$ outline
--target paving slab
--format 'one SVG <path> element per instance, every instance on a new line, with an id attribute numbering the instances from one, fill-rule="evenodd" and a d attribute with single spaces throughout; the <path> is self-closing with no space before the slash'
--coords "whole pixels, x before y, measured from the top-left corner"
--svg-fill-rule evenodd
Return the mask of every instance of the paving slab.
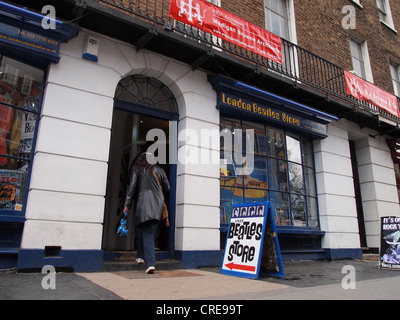
<path id="1" fill-rule="evenodd" d="M 83 273 L 79 275 L 110 291 L 124 299 L 133 300 L 169 300 L 206 299 L 211 296 L 219 296 L 229 294 L 240 294 L 252 292 L 262 292 L 287 288 L 286 285 L 229 276 L 215 272 L 200 270 L 181 270 L 176 273 L 158 271 L 153 275 L 146 274 L 141 271 L 132 271 L 108 273 Z"/>

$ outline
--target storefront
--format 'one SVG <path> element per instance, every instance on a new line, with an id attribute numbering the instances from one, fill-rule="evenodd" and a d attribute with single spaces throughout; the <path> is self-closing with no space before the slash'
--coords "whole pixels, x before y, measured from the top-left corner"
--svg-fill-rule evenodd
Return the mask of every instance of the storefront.
<path id="1" fill-rule="evenodd" d="M 164 134 L 171 190 L 168 199 L 171 226 L 160 244 L 164 258 L 174 258 L 181 261 L 183 269 L 220 264 L 223 254 L 224 238 L 232 204 L 270 200 L 284 259 L 361 258 L 360 226 L 364 226 L 367 246 L 377 248 L 380 216 L 399 213 L 397 190 L 390 152 L 384 135 L 345 119 L 340 119 L 285 97 L 285 92 L 264 90 L 261 82 L 258 88 L 216 73 L 198 69 L 187 63 L 147 49 L 139 49 L 133 44 L 82 27 L 78 30 L 60 22 L 58 29 L 44 31 L 35 17 L 28 22 L 19 18 L 26 10 L 13 13 L 2 8 L 1 15 L 7 18 L 7 26 L 0 40 L 1 68 L 0 78 L 1 94 L 0 124 L 7 137 L 0 142 L 1 185 L 0 237 L 1 268 L 17 265 L 19 269 L 39 269 L 47 264 L 74 271 L 102 271 L 104 260 L 117 256 L 122 251 L 134 254 L 134 226 L 130 224 L 131 236 L 123 240 L 116 236 L 115 227 L 120 218 L 129 165 L 146 144 L 147 134 L 151 129 L 160 129 Z M 48 47 L 26 39 L 41 34 L 59 41 L 55 47 L 52 41 Z M 88 57 L 86 49 L 90 44 L 95 47 Z M 202 133 L 217 133 L 211 139 Z"/>
<path id="2" fill-rule="evenodd" d="M 15 267 L 18 256 L 25 219 L 25 214 L 33 159 L 36 141 L 39 117 L 46 80 L 46 68 L 51 63 L 56 63 L 60 60 L 59 49 L 62 42 L 66 42 L 76 34 L 76 28 L 55 20 L 55 29 L 51 30 L 44 29 L 41 24 L 44 17 L 38 14 L 1 2 L 0 8 L 0 126 L 1 130 L 0 149 L 0 268 Z"/>
<path id="3" fill-rule="evenodd" d="M 224 77 L 216 77 L 211 82 L 218 95 L 218 107 L 220 111 L 221 141 L 220 198 L 221 231 L 225 231 L 229 222 L 232 204 L 270 201 L 282 248 L 287 253 L 305 251 L 313 252 L 314 258 L 321 257 L 321 236 L 325 233 L 320 229 L 313 145 L 313 141 L 327 138 L 327 125 L 338 118 L 310 108 L 279 96 Z M 226 141 L 235 141 L 235 129 L 243 132 L 243 140 L 249 143 L 245 133 L 250 129 L 254 131 L 254 147 L 246 150 L 246 161 L 252 158 L 251 170 L 242 169 L 234 160 L 233 156 L 227 158 Z M 228 147 L 232 154 L 236 146 L 234 142 L 232 147 Z"/>

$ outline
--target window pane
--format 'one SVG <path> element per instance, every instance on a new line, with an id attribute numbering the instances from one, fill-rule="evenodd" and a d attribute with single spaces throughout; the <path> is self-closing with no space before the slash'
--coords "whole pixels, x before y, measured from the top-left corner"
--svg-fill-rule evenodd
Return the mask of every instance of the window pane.
<path id="1" fill-rule="evenodd" d="M 318 227 L 318 216 L 317 214 L 318 210 L 317 206 L 317 202 L 316 198 L 313 198 L 307 197 L 307 203 L 308 219 L 309 227 Z"/>
<path id="2" fill-rule="evenodd" d="M 270 192 L 269 195 L 272 207 L 272 212 L 275 218 L 275 221 L 277 225 L 282 225 L 286 226 L 290 225 L 289 206 L 288 194 L 287 193 L 275 192 Z"/>
<path id="3" fill-rule="evenodd" d="M 385 0 L 377 0 L 377 5 L 378 9 L 383 10 L 381 11 L 386 12 L 384 1 Z"/>
<path id="4" fill-rule="evenodd" d="M 266 30 L 270 31 L 271 33 L 272 31 L 272 20 L 271 16 L 272 12 L 270 10 L 266 9 L 265 11 L 265 15 L 266 27 L 265 25 Z"/>
<path id="5" fill-rule="evenodd" d="M 270 6 L 269 8 L 273 11 L 278 13 L 279 11 L 279 4 L 280 0 L 273 0 L 270 2 Z"/>
<path id="6" fill-rule="evenodd" d="M 254 129 L 254 150 L 255 154 L 260 154 L 265 155 L 266 153 L 266 147 L 265 132 L 264 125 L 260 124 L 251 123 L 249 122 L 243 121 L 242 126 L 243 131 L 250 129 Z M 247 140 L 246 143 L 248 142 Z"/>
<path id="7" fill-rule="evenodd" d="M 232 207 L 235 204 L 239 203 L 243 203 L 243 188 L 224 187 L 224 189 L 221 185 L 220 194 L 220 219 L 221 223 L 229 223 Z"/>
<path id="8" fill-rule="evenodd" d="M 399 71 L 399 67 L 393 64 L 390 64 L 390 68 L 393 85 L 394 89 L 394 93 L 398 96 L 400 95 L 400 82 Z"/>
<path id="9" fill-rule="evenodd" d="M 281 17 L 275 13 L 273 11 L 271 14 L 271 18 L 272 28 L 271 32 L 279 36 L 283 37 L 281 30 Z"/>
<path id="10" fill-rule="evenodd" d="M 354 40 L 350 39 L 350 41 L 351 55 L 355 58 L 359 60 L 363 60 L 362 57 L 363 59 L 362 53 L 361 44 Z"/>
<path id="11" fill-rule="evenodd" d="M 304 168 L 305 174 L 306 192 L 306 194 L 312 196 L 316 196 L 315 176 L 315 173 L 313 169 L 309 168 Z"/>
<path id="12" fill-rule="evenodd" d="M 240 121 L 238 120 L 234 120 L 221 118 L 220 130 L 220 149 L 230 151 L 234 150 L 234 130 L 236 129 L 240 129 Z"/>
<path id="13" fill-rule="evenodd" d="M 29 159 L 33 141 L 37 115 L 36 113 L 27 112 L 0 104 L 0 155 L 6 155 L 14 157 Z M 17 160 L 12 158 L 0 157 L 0 168 L 13 169 L 17 169 Z"/>
<path id="14" fill-rule="evenodd" d="M 227 186 L 232 187 L 237 186 L 242 187 L 243 181 L 243 177 L 238 175 L 236 171 L 236 169 L 234 165 L 228 162 L 228 160 L 226 159 L 221 158 L 220 161 L 220 179 L 221 186 Z"/>
<path id="15" fill-rule="evenodd" d="M 285 39 L 289 39 L 289 27 L 288 20 L 282 19 L 281 22 L 281 37 Z"/>
<path id="16" fill-rule="evenodd" d="M 362 44 L 357 42 L 357 41 L 350 39 L 350 44 L 352 59 L 353 69 L 357 72 L 358 76 L 359 76 L 365 79 L 366 78 L 364 61 L 362 51 Z"/>
<path id="17" fill-rule="evenodd" d="M 244 193 L 244 199 L 245 203 L 250 203 L 267 201 L 267 190 L 245 188 Z"/>
<path id="18" fill-rule="evenodd" d="M 303 160 L 303 164 L 309 167 L 313 167 L 314 166 L 313 159 L 313 150 L 312 141 L 308 140 L 302 140 L 302 144 Z"/>
<path id="19" fill-rule="evenodd" d="M 306 214 L 306 208 L 305 197 L 300 195 L 295 194 L 291 194 L 291 212 L 294 226 L 305 226 L 307 225 Z"/>
<path id="20" fill-rule="evenodd" d="M 269 189 L 276 190 L 284 191 L 288 191 L 287 170 L 287 162 L 283 160 L 275 159 L 269 159 L 268 162 L 269 184 Z"/>
<path id="21" fill-rule="evenodd" d="M 268 155 L 279 158 L 286 159 L 285 144 L 284 132 L 281 130 L 271 128 L 267 128 L 267 147 Z"/>
<path id="22" fill-rule="evenodd" d="M 266 162 L 265 158 L 259 157 L 255 157 L 254 162 L 254 166 L 253 170 L 249 175 L 245 176 L 244 177 L 244 187 L 249 188 L 263 189 L 267 189 L 267 173 Z"/>
<path id="23" fill-rule="evenodd" d="M 286 137 L 287 151 L 288 160 L 291 161 L 298 163 L 302 163 L 301 152 L 301 146 L 299 138 L 287 135 Z"/>
<path id="24" fill-rule="evenodd" d="M 358 76 L 362 78 L 365 78 L 364 63 L 363 65 L 362 61 L 358 60 L 354 58 L 352 60 L 353 64 L 353 68 L 355 72 L 356 71 Z"/>
<path id="25" fill-rule="evenodd" d="M 293 193 L 300 193 L 304 194 L 305 193 L 303 176 L 302 166 L 292 163 L 288 163 L 289 172 L 290 192 Z"/>
<path id="26" fill-rule="evenodd" d="M 0 102 L 2 102 L 37 112 L 37 109 L 41 93 L 44 73 L 43 71 L 6 57 L 2 58 L 0 72 Z"/>
<path id="27" fill-rule="evenodd" d="M 283 16 L 284 18 L 288 19 L 287 5 L 287 1 L 285 0 L 279 0 L 280 5 L 279 8 L 279 14 Z"/>

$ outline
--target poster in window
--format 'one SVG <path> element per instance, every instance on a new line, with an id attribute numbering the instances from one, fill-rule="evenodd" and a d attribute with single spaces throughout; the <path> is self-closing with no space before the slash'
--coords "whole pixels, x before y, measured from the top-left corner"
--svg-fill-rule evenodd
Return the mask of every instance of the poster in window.
<path id="1" fill-rule="evenodd" d="M 27 112 L 23 112 L 22 115 L 21 128 L 20 143 L 19 152 L 21 157 L 22 155 L 23 154 L 30 153 L 32 148 L 32 144 L 35 130 L 36 120 L 36 114 L 31 113 Z"/>
<path id="2" fill-rule="evenodd" d="M 390 216 L 392 217 L 381 217 L 381 237 L 380 256 L 379 267 L 382 268 L 395 269 L 400 270 L 400 217 Z"/>
<path id="3" fill-rule="evenodd" d="M 0 170 L 0 209 L 12 210 L 20 208 L 20 203 L 22 199 L 22 189 L 23 185 L 24 173 L 20 171 L 14 170 Z"/>

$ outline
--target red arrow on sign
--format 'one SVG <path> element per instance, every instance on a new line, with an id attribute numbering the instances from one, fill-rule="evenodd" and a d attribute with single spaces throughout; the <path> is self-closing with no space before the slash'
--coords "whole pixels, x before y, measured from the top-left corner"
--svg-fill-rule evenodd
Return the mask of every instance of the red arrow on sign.
<path id="1" fill-rule="evenodd" d="M 246 271 L 255 272 L 256 268 L 255 266 L 251 266 L 235 264 L 236 263 L 231 262 L 231 263 L 225 265 L 225 267 L 229 268 L 231 270 L 235 269 L 240 270 Z"/>

